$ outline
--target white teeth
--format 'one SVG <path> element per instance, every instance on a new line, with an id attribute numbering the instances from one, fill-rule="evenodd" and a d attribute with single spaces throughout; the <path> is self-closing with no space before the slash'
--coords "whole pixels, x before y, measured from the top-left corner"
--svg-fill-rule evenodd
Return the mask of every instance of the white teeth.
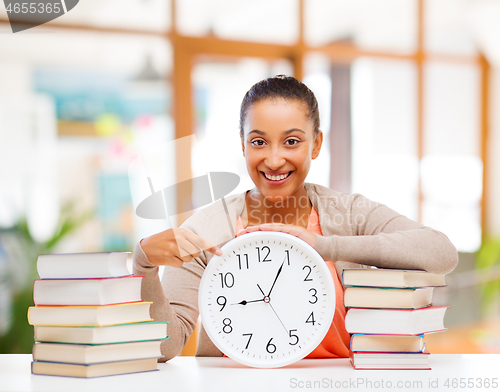
<path id="1" fill-rule="evenodd" d="M 269 174 L 264 173 L 265 177 L 273 181 L 276 181 L 281 180 L 287 177 L 288 177 L 289 174 L 283 174 L 279 176 L 267 175 Z"/>

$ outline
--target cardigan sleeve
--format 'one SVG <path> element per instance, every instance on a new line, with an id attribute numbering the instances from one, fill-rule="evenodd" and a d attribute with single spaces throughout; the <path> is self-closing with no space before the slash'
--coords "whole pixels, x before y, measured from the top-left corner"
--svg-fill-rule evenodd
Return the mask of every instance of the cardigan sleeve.
<path id="1" fill-rule="evenodd" d="M 142 300 L 154 302 L 150 308 L 150 316 L 155 321 L 168 321 L 167 332 L 170 338 L 161 343 L 161 351 L 164 356 L 160 361 L 167 361 L 180 353 L 186 344 L 194 329 L 198 318 L 197 297 L 199 281 L 203 272 L 200 259 L 195 259 L 179 268 L 166 266 L 162 281 L 160 282 L 158 267 L 149 261 L 139 242 L 135 248 L 133 256 L 133 275 L 144 275 L 141 290 Z"/>
<path id="2" fill-rule="evenodd" d="M 344 217 L 349 223 L 352 235 L 335 235 L 323 237 L 317 236 L 316 250 L 325 258 L 334 261 L 345 261 L 385 268 L 408 269 L 416 269 L 438 274 L 445 274 L 451 272 L 458 263 L 458 255 L 455 247 L 444 234 L 414 221 L 398 213 L 386 206 L 372 201 L 359 194 L 353 194 Z"/>

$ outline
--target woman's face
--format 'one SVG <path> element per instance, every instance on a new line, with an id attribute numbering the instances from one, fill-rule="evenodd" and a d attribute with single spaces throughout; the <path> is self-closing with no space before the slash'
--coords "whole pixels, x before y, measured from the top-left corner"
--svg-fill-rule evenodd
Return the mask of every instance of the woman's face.
<path id="1" fill-rule="evenodd" d="M 316 158 L 319 154 L 322 142 L 322 135 L 320 131 L 315 138 L 313 122 L 308 116 L 307 106 L 298 100 L 272 99 L 267 99 L 256 103 L 249 108 L 244 126 L 244 135 L 242 139 L 242 147 L 248 171 L 252 180 L 262 195 L 272 202 L 279 202 L 291 196 L 298 196 L 303 189 L 303 184 L 310 168 L 311 160 Z"/>

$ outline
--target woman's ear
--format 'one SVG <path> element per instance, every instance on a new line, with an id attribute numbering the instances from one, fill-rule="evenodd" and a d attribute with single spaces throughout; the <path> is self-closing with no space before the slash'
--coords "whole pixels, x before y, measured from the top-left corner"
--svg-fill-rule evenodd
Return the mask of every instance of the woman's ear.
<path id="1" fill-rule="evenodd" d="M 242 149 L 243 157 L 245 157 L 245 147 L 244 138 L 241 134 L 240 132 L 240 137 Z"/>
<path id="2" fill-rule="evenodd" d="M 323 140 L 323 135 L 322 131 L 318 130 L 317 134 L 316 132 L 314 143 L 313 141 L 312 159 L 316 159 L 319 155 L 321 148 Z"/>

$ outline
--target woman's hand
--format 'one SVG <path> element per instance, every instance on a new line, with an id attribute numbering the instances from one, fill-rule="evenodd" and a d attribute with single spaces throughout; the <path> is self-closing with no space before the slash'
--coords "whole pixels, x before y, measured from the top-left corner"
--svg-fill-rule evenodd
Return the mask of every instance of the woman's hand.
<path id="1" fill-rule="evenodd" d="M 202 250 L 221 256 L 222 252 L 219 247 L 215 246 L 206 240 L 186 229 L 180 228 L 178 229 L 169 229 L 146 238 L 142 239 L 140 243 L 143 250 L 150 262 L 156 265 L 167 265 L 175 267 L 181 267 L 183 263 L 188 262 L 200 255 Z"/>
<path id="2" fill-rule="evenodd" d="M 295 236 L 301 239 L 306 242 L 314 248 L 315 248 L 316 244 L 316 237 L 314 233 L 301 226 L 281 224 L 279 222 L 274 224 L 263 224 L 254 226 L 250 226 L 238 232 L 238 235 L 258 231 L 275 231 L 287 233 Z"/>

